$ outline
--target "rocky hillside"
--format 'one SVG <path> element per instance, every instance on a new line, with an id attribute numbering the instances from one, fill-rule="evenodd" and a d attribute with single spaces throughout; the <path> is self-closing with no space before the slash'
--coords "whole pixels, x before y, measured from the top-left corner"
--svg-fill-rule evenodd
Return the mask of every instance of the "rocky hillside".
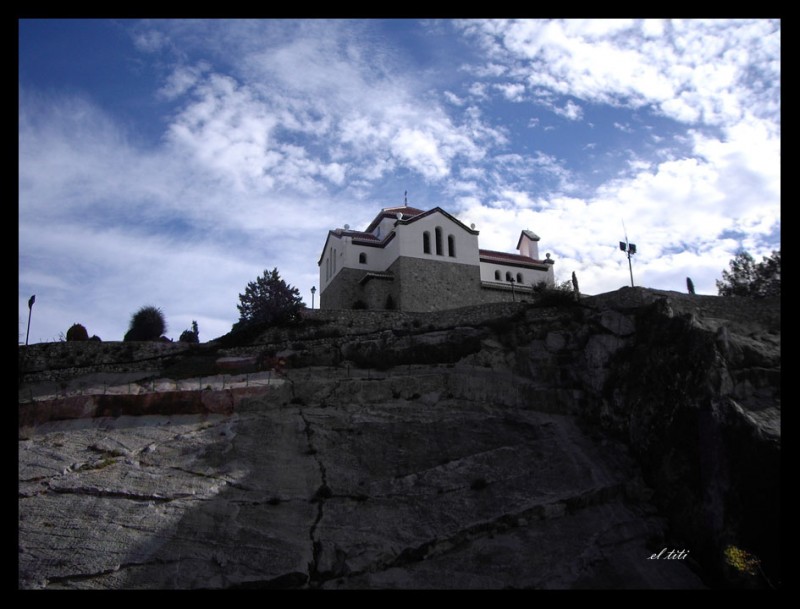
<path id="1" fill-rule="evenodd" d="M 208 344 L 57 343 L 20 348 L 19 520 L 19 585 L 24 588 L 653 588 L 780 587 L 780 304 L 626 288 L 573 303 L 557 298 L 535 304 L 507 303 L 432 314 L 362 311 L 310 312 L 300 325 L 248 335 L 230 335 Z M 259 387 L 253 379 L 266 373 L 269 381 Z"/>

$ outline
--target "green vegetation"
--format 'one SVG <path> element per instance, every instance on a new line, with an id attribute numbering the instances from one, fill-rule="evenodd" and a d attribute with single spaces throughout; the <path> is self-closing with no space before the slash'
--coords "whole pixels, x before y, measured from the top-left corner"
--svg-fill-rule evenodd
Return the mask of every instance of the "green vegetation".
<path id="1" fill-rule="evenodd" d="M 89 340 L 88 332 L 84 326 L 78 323 L 74 323 L 68 330 L 66 334 L 66 341 L 85 341 Z"/>
<path id="2" fill-rule="evenodd" d="M 197 322 L 194 319 L 192 322 L 192 330 L 184 330 L 181 334 L 179 338 L 179 342 L 183 342 L 196 344 L 199 343 L 199 331 Z"/>
<path id="3" fill-rule="evenodd" d="M 757 574 L 760 566 L 760 560 L 755 556 L 746 551 L 734 546 L 729 546 L 724 549 L 725 562 L 730 566 L 742 573 L 753 575 Z"/>
<path id="4" fill-rule="evenodd" d="M 756 263 L 753 257 L 746 251 L 741 251 L 729 262 L 730 270 L 722 272 L 722 280 L 717 280 L 716 284 L 719 296 L 745 296 L 759 298 L 781 296 L 781 250 L 772 251 L 771 257 L 764 257 L 762 262 Z"/>
<path id="5" fill-rule="evenodd" d="M 573 286 L 571 281 L 567 280 L 552 286 L 543 281 L 532 286 L 534 305 L 544 307 L 574 305 L 577 301 Z"/>
<path id="6" fill-rule="evenodd" d="M 235 329 L 253 325 L 278 325 L 296 321 L 299 317 L 299 311 L 305 306 L 297 288 L 287 284 L 280 276 L 276 267 L 270 272 L 266 270 L 254 282 L 249 282 L 244 293 L 239 295 L 240 304 L 237 306 L 240 316 L 239 322 L 233 327 Z"/>
<path id="7" fill-rule="evenodd" d="M 154 341 L 159 339 L 166 331 L 166 323 L 163 313 L 159 308 L 152 306 L 145 306 L 140 309 L 132 316 L 128 332 L 124 335 L 124 341 Z"/>

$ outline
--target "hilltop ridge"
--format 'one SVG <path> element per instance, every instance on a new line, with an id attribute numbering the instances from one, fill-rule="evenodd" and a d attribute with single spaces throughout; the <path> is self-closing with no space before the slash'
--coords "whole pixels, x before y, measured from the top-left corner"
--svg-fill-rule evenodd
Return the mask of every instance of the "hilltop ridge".
<path id="1" fill-rule="evenodd" d="M 780 585 L 780 302 L 700 296 L 640 288 L 625 288 L 573 302 L 500 303 L 427 314 L 377 311 L 309 311 L 297 326 L 226 336 L 202 345 L 115 343 L 33 345 L 21 351 L 20 430 L 20 585 L 27 588 L 108 587 L 535 588 L 679 588 Z M 724 549 L 734 545 L 759 557 L 766 577 L 738 572 L 723 561 Z M 100 378 L 136 387 L 129 397 L 88 395 Z M 686 560 L 648 560 L 665 547 L 689 550 Z M 270 367 L 268 385 L 249 385 Z M 56 526 L 65 532 L 56 540 L 47 533 Z M 199 377 L 197 388 L 180 386 Z"/>

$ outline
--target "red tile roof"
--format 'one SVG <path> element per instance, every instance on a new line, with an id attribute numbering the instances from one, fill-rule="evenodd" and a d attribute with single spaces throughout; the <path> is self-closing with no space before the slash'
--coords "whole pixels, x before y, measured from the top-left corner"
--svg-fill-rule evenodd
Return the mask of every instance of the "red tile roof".
<path id="1" fill-rule="evenodd" d="M 426 212 L 420 209 L 406 206 L 397 206 L 395 207 L 384 208 L 381 212 L 389 213 L 393 213 L 402 212 L 404 216 L 415 216 Z"/>
<path id="2" fill-rule="evenodd" d="M 427 213 L 420 209 L 404 206 L 399 206 L 395 207 L 383 208 L 380 213 L 376 216 L 367 228 L 365 232 L 371 232 L 380 222 L 384 217 L 394 217 L 399 212 L 403 214 L 403 219 L 409 219 L 425 213 Z"/>

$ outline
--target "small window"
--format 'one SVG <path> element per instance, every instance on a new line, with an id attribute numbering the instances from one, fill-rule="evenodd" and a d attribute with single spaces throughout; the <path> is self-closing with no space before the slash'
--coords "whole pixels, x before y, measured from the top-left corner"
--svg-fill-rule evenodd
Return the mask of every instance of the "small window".
<path id="1" fill-rule="evenodd" d="M 435 227 L 435 237 L 436 255 L 443 255 L 442 244 L 442 229 L 439 227 Z"/>
<path id="2" fill-rule="evenodd" d="M 501 279 L 501 273 L 499 270 L 495 270 L 494 275 L 495 280 L 500 281 Z"/>
<path id="3" fill-rule="evenodd" d="M 367 257 L 366 253 L 363 253 L 363 252 L 359 254 L 359 263 L 362 264 L 366 264 L 367 262 Z"/>
<path id="4" fill-rule="evenodd" d="M 423 251 L 426 255 L 431 253 L 430 242 L 430 234 L 427 230 L 423 234 Z"/>
<path id="5" fill-rule="evenodd" d="M 506 272 L 506 273 L 505 277 L 506 281 L 512 281 L 512 276 L 511 272 Z"/>
<path id="6" fill-rule="evenodd" d="M 452 235 L 448 235 L 448 254 L 451 258 L 456 256 L 455 243 L 454 236 Z"/>
<path id="7" fill-rule="evenodd" d="M 522 284 L 523 282 L 523 277 L 521 273 L 517 273 L 516 280 L 517 283 Z"/>

